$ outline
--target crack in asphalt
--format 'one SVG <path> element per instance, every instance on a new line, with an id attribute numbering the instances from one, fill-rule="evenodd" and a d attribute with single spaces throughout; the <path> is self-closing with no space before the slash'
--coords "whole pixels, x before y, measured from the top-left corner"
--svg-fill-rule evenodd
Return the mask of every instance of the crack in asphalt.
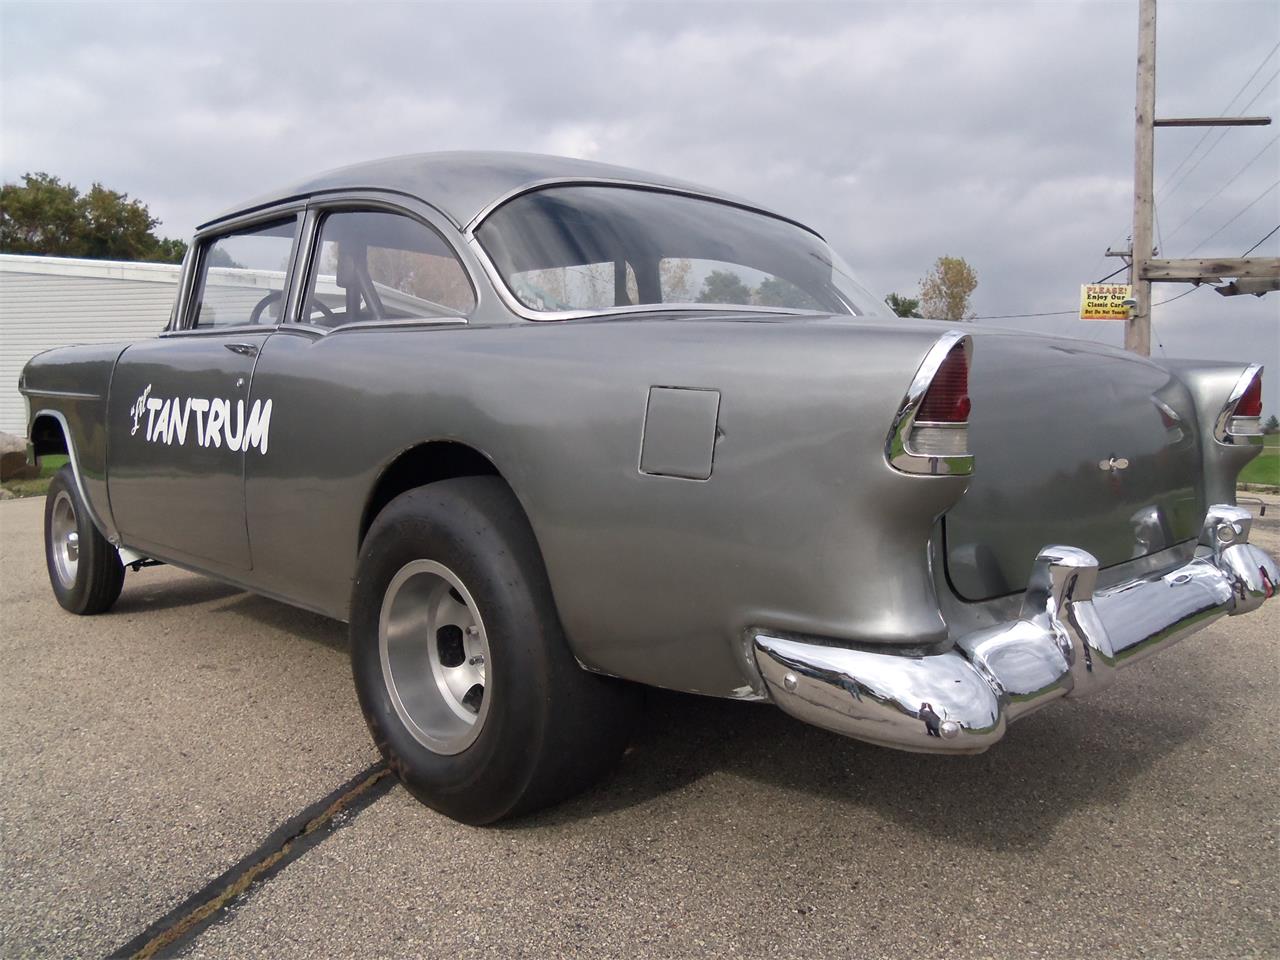
<path id="1" fill-rule="evenodd" d="M 327 795 L 296 814 L 271 833 L 256 849 L 133 938 L 109 954 L 109 958 L 148 958 L 158 955 L 170 956 L 182 950 L 207 928 L 225 917 L 233 905 L 335 831 L 350 822 L 358 813 L 389 792 L 396 782 L 384 762 L 369 767 Z"/>

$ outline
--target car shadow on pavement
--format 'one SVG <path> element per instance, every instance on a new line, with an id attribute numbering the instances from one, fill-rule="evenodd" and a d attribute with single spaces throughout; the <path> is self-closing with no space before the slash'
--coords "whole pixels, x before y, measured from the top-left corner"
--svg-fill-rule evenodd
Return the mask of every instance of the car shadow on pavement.
<path id="1" fill-rule="evenodd" d="M 155 583 L 136 584 L 131 578 L 137 575 L 127 573 L 124 590 L 108 615 L 131 614 L 173 609 L 198 605 L 241 594 L 241 590 L 237 587 L 204 577 L 187 577 Z"/>
<path id="2" fill-rule="evenodd" d="M 232 600 L 218 607 L 218 611 L 248 618 L 265 627 L 284 632 L 346 654 L 348 647 L 347 624 L 319 614 L 251 593 L 241 593 Z"/>
<path id="3" fill-rule="evenodd" d="M 572 829 L 576 822 L 658 800 L 663 794 L 700 789 L 697 782 L 714 774 L 727 774 L 748 784 L 716 787 L 729 803 L 797 805 L 787 798 L 793 792 L 807 795 L 828 807 L 866 810 L 941 839 L 990 850 L 1034 850 L 1052 844 L 1056 824 L 1081 809 L 1121 802 L 1144 771 L 1203 730 L 1208 719 L 1151 703 L 1136 706 L 1115 688 L 1084 703 L 1055 704 L 1011 727 L 1006 739 L 982 755 L 949 757 L 912 754 L 867 745 L 804 724 L 767 705 L 719 701 L 653 690 L 631 749 L 613 776 L 591 792 L 564 805 L 512 823 L 510 829 Z M 1168 702 L 1186 701 L 1182 694 L 1195 693 L 1210 710 L 1214 699 L 1201 682 L 1195 690 L 1167 690 Z M 766 789 L 753 792 L 750 781 Z"/>
<path id="4" fill-rule="evenodd" d="M 1114 688 L 1083 701 L 1053 704 L 1012 726 L 1005 739 L 983 755 L 951 757 L 910 754 L 863 744 L 794 720 L 770 705 L 727 701 L 649 689 L 631 746 L 614 774 L 585 794 L 549 810 L 501 826 L 505 829 L 573 832 L 601 816 L 671 802 L 688 792 L 722 795 L 724 804 L 777 804 L 782 816 L 802 793 L 833 817 L 868 809 L 918 832 L 984 849 L 1036 850 L 1052 843 L 1056 825 L 1079 810 L 1121 803 L 1149 767 L 1201 734 L 1232 685 L 1231 677 L 1213 670 L 1161 669 L 1155 677 L 1144 675 L 1150 664 L 1127 671 Z M 124 593 L 115 611 L 129 613 L 221 601 L 211 612 L 244 617 L 264 627 L 345 653 L 348 642 L 344 623 L 206 579 L 186 579 Z"/>

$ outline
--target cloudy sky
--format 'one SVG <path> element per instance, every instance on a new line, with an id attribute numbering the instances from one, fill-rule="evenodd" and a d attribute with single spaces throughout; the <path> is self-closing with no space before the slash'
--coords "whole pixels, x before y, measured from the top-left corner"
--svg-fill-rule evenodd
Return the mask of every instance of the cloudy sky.
<path id="1" fill-rule="evenodd" d="M 184 236 L 202 219 L 304 173 L 380 156 L 443 149 L 509 149 L 568 154 L 654 170 L 732 190 L 815 225 L 875 289 L 910 293 L 938 254 L 967 257 L 981 279 L 973 304 L 981 316 L 1075 310 L 1079 286 L 1120 266 L 1101 252 L 1124 244 L 1130 219 L 1137 0 L 1111 2 L 579 3 L 123 3 L 27 5 L 0 1 L 0 171 L 7 181 L 29 170 L 45 170 L 86 188 L 94 179 L 146 201 L 167 235 Z M 1280 222 L 1279 126 L 1214 132 L 1185 163 L 1204 130 L 1160 130 L 1157 138 L 1158 211 L 1165 255 L 1240 255 Z M 1159 115 L 1280 114 L 1280 3 L 1224 0 L 1163 1 L 1160 9 Z M 1167 355 L 1260 359 L 1269 364 L 1267 407 L 1280 408 L 1280 296 L 1224 299 L 1203 288 L 1155 311 L 1155 335 Z M 1121 326 L 1050 316 L 1000 322 L 1119 343 Z M 1183 285 L 1156 285 L 1156 302 L 1185 291 Z M 1279 233 L 1254 253 L 1280 256 Z"/>

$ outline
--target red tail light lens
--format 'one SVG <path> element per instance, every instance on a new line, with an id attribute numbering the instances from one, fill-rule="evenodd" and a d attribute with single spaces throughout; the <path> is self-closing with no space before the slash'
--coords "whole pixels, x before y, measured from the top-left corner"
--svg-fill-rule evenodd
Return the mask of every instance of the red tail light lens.
<path id="1" fill-rule="evenodd" d="M 963 345 L 957 344 L 944 359 L 925 394 L 915 418 L 916 422 L 947 423 L 966 423 L 969 417 L 971 404 L 968 392 L 968 380 L 969 366 L 968 357 Z"/>
<path id="2" fill-rule="evenodd" d="M 1261 373 L 1253 378 L 1253 379 L 1240 398 L 1235 407 L 1234 416 L 1244 418 L 1253 418 L 1260 417 L 1262 413 L 1262 390 Z"/>

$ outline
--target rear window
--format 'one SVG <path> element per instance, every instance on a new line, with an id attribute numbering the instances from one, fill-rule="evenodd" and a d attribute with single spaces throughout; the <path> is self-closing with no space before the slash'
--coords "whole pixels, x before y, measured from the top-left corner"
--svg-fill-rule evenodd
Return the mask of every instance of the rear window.
<path id="1" fill-rule="evenodd" d="M 540 189 L 518 197 L 494 210 L 475 234 L 515 299 L 527 309 L 539 313 L 606 312 L 611 309 L 663 304 L 743 306 L 777 311 L 857 314 L 886 312 L 880 300 L 852 279 L 846 266 L 818 236 L 789 221 L 721 202 L 660 191 L 625 187 L 571 186 Z"/>

